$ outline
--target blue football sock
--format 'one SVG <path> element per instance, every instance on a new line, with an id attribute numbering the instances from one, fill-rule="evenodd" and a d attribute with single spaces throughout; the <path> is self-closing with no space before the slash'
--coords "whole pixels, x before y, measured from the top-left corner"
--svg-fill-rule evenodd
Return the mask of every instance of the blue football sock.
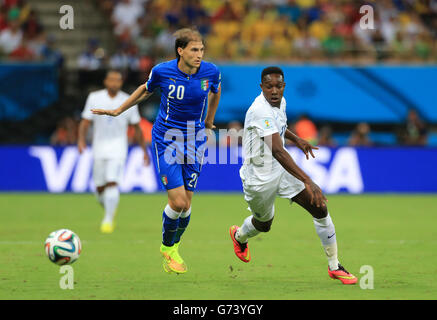
<path id="1" fill-rule="evenodd" d="M 186 216 L 188 217 L 180 217 L 179 220 L 179 224 L 176 233 L 174 241 L 175 243 L 179 242 L 182 235 L 186 229 L 189 223 L 191 215 Z"/>
<path id="2" fill-rule="evenodd" d="M 162 237 L 163 238 L 162 243 L 166 246 L 173 246 L 174 242 L 175 242 L 175 238 L 179 223 L 179 218 L 175 219 L 170 219 L 172 218 L 168 217 L 164 210 L 163 214 L 163 218 Z"/>

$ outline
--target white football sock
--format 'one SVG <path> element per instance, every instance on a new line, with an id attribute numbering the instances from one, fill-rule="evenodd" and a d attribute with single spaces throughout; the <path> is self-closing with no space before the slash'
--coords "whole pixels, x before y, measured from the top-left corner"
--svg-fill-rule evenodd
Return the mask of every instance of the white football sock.
<path id="1" fill-rule="evenodd" d="M 179 212 L 175 210 L 172 209 L 169 204 L 167 204 L 164 210 L 165 213 L 169 218 L 174 220 L 179 219 L 179 218 L 183 212 L 184 211 Z M 189 212 L 191 213 L 191 206 Z"/>
<path id="2" fill-rule="evenodd" d="M 332 271 L 338 269 L 338 263 L 339 263 L 337 255 L 337 245 L 335 232 L 335 228 L 329 213 L 325 218 L 319 219 L 313 218 L 315 228 L 318 235 L 324 248 L 324 250 L 328 260 L 329 267 Z"/>
<path id="3" fill-rule="evenodd" d="M 235 234 L 235 239 L 241 243 L 245 243 L 249 240 L 248 239 L 257 235 L 261 232 L 257 230 L 252 223 L 252 220 L 253 216 L 251 215 L 245 219 L 243 225 L 239 228 Z"/>
<path id="4" fill-rule="evenodd" d="M 185 218 L 189 216 L 191 213 L 191 205 L 190 207 L 187 211 L 183 211 L 180 215 L 181 218 Z"/>
<path id="5" fill-rule="evenodd" d="M 118 206 L 120 195 L 119 191 L 118 186 L 108 186 L 110 187 L 106 187 L 103 193 L 103 200 L 105 211 L 105 215 L 103 221 L 103 223 L 112 223 Z"/>

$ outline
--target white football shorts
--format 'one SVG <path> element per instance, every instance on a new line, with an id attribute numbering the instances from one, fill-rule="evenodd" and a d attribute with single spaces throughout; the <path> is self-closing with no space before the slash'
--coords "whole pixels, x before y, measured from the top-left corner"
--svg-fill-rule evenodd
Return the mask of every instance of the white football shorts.
<path id="1" fill-rule="evenodd" d="M 271 220 L 274 216 L 274 203 L 277 196 L 284 198 L 291 199 L 305 189 L 304 183 L 285 171 L 275 179 L 267 183 L 260 185 L 245 185 L 243 181 L 244 197 L 248 204 L 249 208 L 256 220 L 263 222 Z"/>
<path id="2" fill-rule="evenodd" d="M 102 186 L 110 182 L 115 182 L 119 185 L 121 181 L 123 176 L 125 161 L 124 157 L 120 159 L 94 159 L 93 168 L 93 180 L 96 187 Z"/>

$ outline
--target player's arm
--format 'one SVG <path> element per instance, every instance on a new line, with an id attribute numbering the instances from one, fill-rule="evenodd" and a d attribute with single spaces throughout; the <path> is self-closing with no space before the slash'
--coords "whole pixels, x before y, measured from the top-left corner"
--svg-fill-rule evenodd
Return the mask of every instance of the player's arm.
<path id="1" fill-rule="evenodd" d="M 138 144 L 143 150 L 144 157 L 144 161 L 145 165 L 149 165 L 150 161 L 147 150 L 148 145 L 145 141 L 143 133 L 139 123 L 137 123 L 133 125 L 135 133 L 136 140 Z"/>
<path id="2" fill-rule="evenodd" d="M 82 118 L 82 119 L 79 125 L 78 134 L 78 147 L 79 153 L 82 153 L 86 148 L 86 136 L 91 123 L 91 121 L 87 119 Z"/>
<path id="3" fill-rule="evenodd" d="M 311 204 L 314 204 L 318 207 L 325 206 L 326 197 L 323 194 L 321 190 L 303 170 L 299 168 L 285 148 L 283 146 L 282 140 L 278 132 L 263 138 L 265 142 L 271 150 L 273 156 L 281 165 L 285 170 L 298 179 L 304 183 L 306 188 L 311 195 Z"/>
<path id="4" fill-rule="evenodd" d="M 146 87 L 147 86 L 143 84 L 138 87 L 128 98 L 119 108 L 113 110 L 95 109 L 91 109 L 91 110 L 93 114 L 102 115 L 117 116 L 140 102 L 145 100 L 150 97 L 153 93 L 154 92 L 149 92 Z"/>
<path id="5" fill-rule="evenodd" d="M 315 157 L 312 151 L 314 149 L 316 150 L 320 148 L 314 146 L 307 141 L 301 138 L 296 135 L 291 131 L 287 129 L 286 128 L 285 134 L 285 138 L 286 138 L 293 142 L 297 147 L 303 151 L 306 156 L 307 161 L 309 158 L 309 153 L 314 159 Z"/>
<path id="6" fill-rule="evenodd" d="M 215 129 L 214 122 L 215 116 L 218 106 L 221 95 L 221 85 L 219 85 L 217 93 L 209 92 L 208 103 L 208 109 L 207 114 L 205 120 L 205 127 L 209 129 Z"/>
<path id="7" fill-rule="evenodd" d="M 135 101 L 134 105 L 138 104 L 143 101 L 147 100 L 153 93 L 154 92 L 150 92 L 147 90 L 145 90 L 143 94 L 139 97 L 137 101 Z M 145 86 L 144 84 L 143 86 Z"/>

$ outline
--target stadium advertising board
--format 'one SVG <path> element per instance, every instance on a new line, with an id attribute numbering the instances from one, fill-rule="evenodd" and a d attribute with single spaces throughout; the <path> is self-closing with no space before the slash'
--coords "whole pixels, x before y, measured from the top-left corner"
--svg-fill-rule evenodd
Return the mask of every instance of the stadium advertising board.
<path id="1" fill-rule="evenodd" d="M 334 193 L 343 192 L 355 194 L 370 192 L 437 192 L 437 172 L 434 167 L 437 162 L 437 148 L 353 148 L 349 147 L 327 148 L 322 147 L 315 152 L 316 158 L 307 160 L 300 150 L 293 148 L 288 148 L 295 160 L 326 193 Z M 9 147 L 0 147 L 0 156 L 2 164 L 0 168 L 0 191 L 54 192 L 73 192 L 78 193 L 95 191 L 92 179 L 92 153 L 89 149 L 80 156 L 75 146 L 61 148 L 49 146 Z M 241 148 L 216 148 L 218 162 L 205 164 L 197 187 L 198 191 L 242 192 L 242 188 L 239 173 L 242 161 Z M 123 179 L 120 186 L 122 192 L 156 192 L 162 190 L 154 165 L 144 166 L 142 151 L 138 146 L 129 149 Z M 411 170 L 411 166 L 416 163 L 419 158 L 421 163 Z"/>

